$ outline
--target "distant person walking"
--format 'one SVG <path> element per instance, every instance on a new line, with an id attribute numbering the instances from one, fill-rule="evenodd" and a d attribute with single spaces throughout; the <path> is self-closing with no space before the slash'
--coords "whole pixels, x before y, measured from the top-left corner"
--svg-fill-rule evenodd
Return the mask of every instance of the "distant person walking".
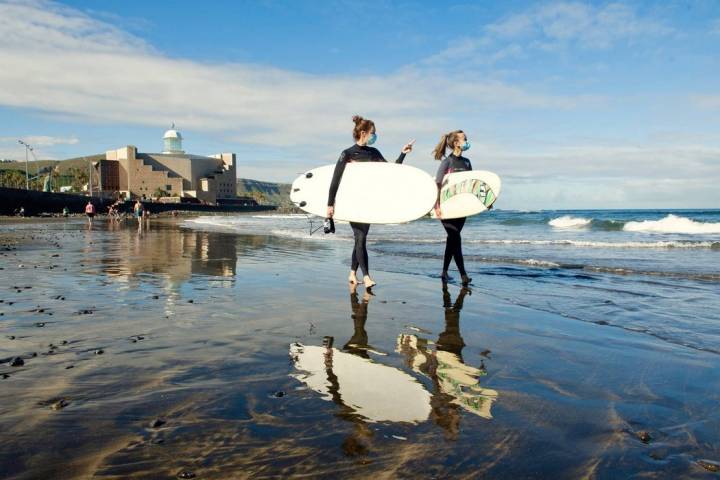
<path id="1" fill-rule="evenodd" d="M 85 212 L 88 219 L 88 223 L 91 225 L 96 212 L 95 206 L 93 205 L 91 201 L 89 201 L 86 206 L 85 208 Z"/>
<path id="2" fill-rule="evenodd" d="M 141 228 L 142 226 L 144 211 L 144 207 L 140 200 L 137 200 L 134 206 L 134 216 L 137 218 L 138 222 L 138 227 Z"/>
<path id="3" fill-rule="evenodd" d="M 466 273 L 462 251 L 462 245 L 461 232 L 467 217 L 448 219 L 442 219 L 440 205 L 440 189 L 445 175 L 455 172 L 468 171 L 472 170 L 472 166 L 469 160 L 462 156 L 462 152 L 466 151 L 470 148 L 470 144 L 465 133 L 461 130 L 455 130 L 442 136 L 433 153 L 435 159 L 441 161 L 436 176 L 436 182 L 438 186 L 438 199 L 435 206 L 436 217 L 440 218 L 447 235 L 441 279 L 443 283 L 447 283 L 450 279 L 448 271 L 452 259 L 454 259 L 462 280 L 462 285 L 468 285 L 472 280 Z M 451 150 L 450 154 L 446 155 L 447 149 Z"/>

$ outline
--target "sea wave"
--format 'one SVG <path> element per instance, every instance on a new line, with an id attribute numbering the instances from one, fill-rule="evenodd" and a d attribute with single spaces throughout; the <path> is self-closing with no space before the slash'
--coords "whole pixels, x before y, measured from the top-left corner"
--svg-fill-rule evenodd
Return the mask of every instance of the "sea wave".
<path id="1" fill-rule="evenodd" d="M 563 216 L 551 220 L 547 223 L 551 226 L 555 228 L 582 228 L 588 226 L 593 220 L 581 217 Z"/>
<path id="2" fill-rule="evenodd" d="M 720 234 L 720 223 L 699 222 L 688 218 L 670 214 L 660 220 L 651 220 L 627 222 L 622 229 L 625 231 L 632 232 L 655 233 L 686 234 Z"/>
<path id="3" fill-rule="evenodd" d="M 704 241 L 666 241 L 644 242 L 631 241 L 625 242 L 590 241 L 578 240 L 537 240 L 507 239 L 495 240 L 486 239 L 482 240 L 463 240 L 463 243 L 476 244 L 499 245 L 527 245 L 550 246 L 560 246 L 594 248 L 656 248 L 661 249 L 678 248 L 720 249 L 720 242 Z"/>

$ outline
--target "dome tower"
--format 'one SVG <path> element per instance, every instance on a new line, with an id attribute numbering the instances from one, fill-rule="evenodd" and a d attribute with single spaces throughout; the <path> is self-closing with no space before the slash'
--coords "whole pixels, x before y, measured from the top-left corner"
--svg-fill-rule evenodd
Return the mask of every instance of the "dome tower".
<path id="1" fill-rule="evenodd" d="M 170 129 L 166 131 L 163 137 L 164 145 L 163 152 L 161 153 L 168 154 L 181 154 L 185 152 L 182 149 L 182 137 L 179 131 L 175 130 L 175 124 L 173 123 Z"/>

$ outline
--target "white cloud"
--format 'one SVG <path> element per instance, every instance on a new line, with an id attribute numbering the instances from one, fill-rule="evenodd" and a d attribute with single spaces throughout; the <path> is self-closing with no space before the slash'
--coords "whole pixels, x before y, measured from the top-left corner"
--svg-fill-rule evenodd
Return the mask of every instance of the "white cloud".
<path id="1" fill-rule="evenodd" d="M 690 98 L 692 104 L 698 108 L 705 110 L 720 110 L 720 94 L 700 94 L 696 95 L 691 95 Z"/>
<path id="2" fill-rule="evenodd" d="M 675 30 L 656 20 L 639 16 L 630 6 L 620 3 L 613 3 L 595 6 L 591 4 L 575 2 L 555 2 L 530 8 L 523 12 L 513 14 L 498 22 L 487 25 L 481 35 L 475 38 L 466 38 L 462 42 L 456 43 L 427 60 L 431 65 L 461 58 L 480 58 L 489 65 L 503 59 L 516 57 L 525 54 L 527 50 L 553 51 L 561 47 L 571 46 L 592 49 L 606 49 L 618 44 L 641 38 L 671 34 Z"/>
<path id="3" fill-rule="evenodd" d="M 354 113 L 374 115 L 385 134 L 408 130 L 407 123 L 399 124 L 396 119 L 427 118 L 424 122 L 413 121 L 413 125 L 426 124 L 428 131 L 415 129 L 415 135 L 441 131 L 438 126 L 449 101 L 470 109 L 501 107 L 505 109 L 526 108 L 566 109 L 598 101 L 591 97 L 549 95 L 528 91 L 522 88 L 480 78 L 455 79 L 410 67 L 382 76 L 312 75 L 259 65 L 202 63 L 163 56 L 139 39 L 75 10 L 49 3 L 36 1 L 30 3 L 0 2 L 0 37 L 11 40 L 0 44 L 4 72 L 0 79 L 0 104 L 11 107 L 30 108 L 93 121 L 162 126 L 173 120 L 186 129 L 227 132 L 244 142 L 283 146 L 304 145 L 326 146 L 337 144 L 339 138 L 346 138 L 351 126 L 349 118 Z"/>

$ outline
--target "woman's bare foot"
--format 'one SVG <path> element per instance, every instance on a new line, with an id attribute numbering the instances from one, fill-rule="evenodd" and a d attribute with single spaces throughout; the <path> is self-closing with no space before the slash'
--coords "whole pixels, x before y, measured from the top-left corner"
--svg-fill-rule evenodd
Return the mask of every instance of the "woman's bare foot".
<path id="1" fill-rule="evenodd" d="M 351 271 L 349 275 L 348 280 L 350 284 L 356 285 L 359 283 L 357 278 L 356 276 L 356 272 L 352 271 Z"/>
<path id="2" fill-rule="evenodd" d="M 472 279 L 466 275 L 462 275 L 461 277 L 462 281 L 462 285 L 465 286 L 469 285 L 471 283 Z"/>
<path id="3" fill-rule="evenodd" d="M 363 282 L 366 288 L 368 289 L 376 285 L 376 282 L 371 279 L 369 275 L 365 275 L 363 279 Z"/>

